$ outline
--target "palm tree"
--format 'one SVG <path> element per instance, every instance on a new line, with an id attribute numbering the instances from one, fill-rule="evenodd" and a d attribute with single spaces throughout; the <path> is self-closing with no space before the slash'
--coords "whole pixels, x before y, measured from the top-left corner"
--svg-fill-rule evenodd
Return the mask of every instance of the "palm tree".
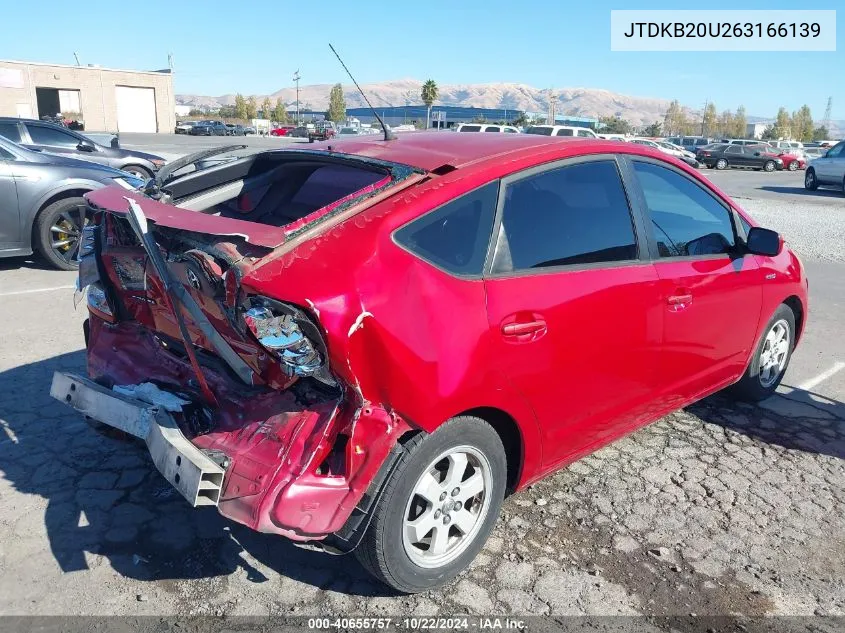
<path id="1" fill-rule="evenodd" d="M 426 129 L 429 129 L 431 109 L 434 102 L 438 97 L 438 88 L 436 83 L 433 79 L 429 79 L 422 85 L 421 98 L 427 107 Z"/>

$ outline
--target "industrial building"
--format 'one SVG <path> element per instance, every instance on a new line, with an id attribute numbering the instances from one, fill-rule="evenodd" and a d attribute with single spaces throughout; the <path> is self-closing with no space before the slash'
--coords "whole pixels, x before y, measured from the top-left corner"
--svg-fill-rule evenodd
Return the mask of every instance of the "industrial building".
<path id="1" fill-rule="evenodd" d="M 15 116 L 23 118 L 39 118 L 63 113 L 67 118 L 81 121 L 86 131 L 121 132 L 171 132 L 175 125 L 175 97 L 173 87 L 173 76 L 170 70 L 148 71 L 119 70 L 90 65 L 76 66 L 0 60 L 0 116 Z"/>

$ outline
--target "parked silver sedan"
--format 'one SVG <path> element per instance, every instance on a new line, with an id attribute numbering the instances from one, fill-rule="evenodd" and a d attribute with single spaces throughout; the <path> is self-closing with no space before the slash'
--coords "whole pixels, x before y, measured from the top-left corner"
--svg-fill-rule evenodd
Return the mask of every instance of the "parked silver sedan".
<path id="1" fill-rule="evenodd" d="M 845 139 L 832 147 L 823 155 L 813 160 L 806 169 L 805 178 L 805 189 L 814 190 L 821 186 L 831 186 L 841 188 L 845 191 Z"/>
<path id="2" fill-rule="evenodd" d="M 54 267 L 65 270 L 75 269 L 78 265 L 76 260 L 82 228 L 85 223 L 85 202 L 82 196 L 86 193 L 104 186 L 118 184 L 132 190 L 142 186 L 144 181 L 129 173 L 95 163 L 27 149 L 0 137 L 0 257 L 25 256 L 37 251 Z"/>

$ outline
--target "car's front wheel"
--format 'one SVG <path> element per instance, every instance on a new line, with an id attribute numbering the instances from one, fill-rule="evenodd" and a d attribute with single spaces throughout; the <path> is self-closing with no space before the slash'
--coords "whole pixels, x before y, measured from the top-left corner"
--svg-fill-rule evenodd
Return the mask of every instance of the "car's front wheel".
<path id="1" fill-rule="evenodd" d="M 818 182 L 813 168 L 811 168 L 806 171 L 804 185 L 806 190 L 815 191 L 818 187 Z"/>
<path id="2" fill-rule="evenodd" d="M 81 239 L 82 229 L 86 222 L 85 210 L 86 204 L 84 199 L 80 197 L 73 197 L 60 200 L 43 209 L 36 218 L 33 231 L 34 245 L 40 254 L 54 267 L 63 270 L 74 270 L 78 268 L 77 256 Z"/>
<path id="3" fill-rule="evenodd" d="M 482 548 L 498 516 L 505 490 L 507 467 L 505 451 L 499 436 L 489 424 L 478 418 L 462 416 L 450 420 L 432 434 L 415 436 L 405 446 L 405 452 L 387 484 L 373 512 L 372 521 L 355 553 L 357 558 L 370 573 L 389 586 L 401 592 L 415 593 L 442 586 L 466 568 Z"/>
<path id="4" fill-rule="evenodd" d="M 730 392 L 739 399 L 755 402 L 760 401 L 772 395 L 779 385 L 787 369 L 795 343 L 796 328 L 795 315 L 790 307 L 781 303 L 768 323 L 750 363 L 740 381 L 731 387 Z"/>

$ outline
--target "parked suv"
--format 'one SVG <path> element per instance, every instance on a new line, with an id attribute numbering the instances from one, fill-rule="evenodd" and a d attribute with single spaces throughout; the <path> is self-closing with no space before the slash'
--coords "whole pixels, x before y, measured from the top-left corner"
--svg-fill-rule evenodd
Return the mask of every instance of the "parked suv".
<path id="1" fill-rule="evenodd" d="M 8 117 L 0 117 L 0 136 L 29 149 L 38 150 L 60 155 L 93 162 L 131 173 L 142 179 L 150 179 L 158 169 L 165 164 L 165 159 L 157 155 L 120 148 L 119 143 L 115 141 L 109 146 L 103 145 L 80 133 L 48 122 Z"/>
<path id="2" fill-rule="evenodd" d="M 519 131 L 516 127 L 507 125 L 471 123 L 465 123 L 463 124 L 459 124 L 454 130 L 458 132 L 483 132 L 506 133 L 519 133 Z"/>
<path id="3" fill-rule="evenodd" d="M 823 155 L 813 160 L 807 168 L 805 176 L 805 189 L 814 190 L 821 186 L 831 186 L 845 188 L 845 141 L 841 141 L 831 148 Z"/>
<path id="4" fill-rule="evenodd" d="M 532 125 L 527 128 L 525 133 L 534 135 L 555 136 L 598 138 L 598 135 L 592 130 L 588 128 L 558 125 Z"/>
<path id="5" fill-rule="evenodd" d="M 194 506 L 209 506 L 252 529 L 337 553 L 353 551 L 366 569 L 396 590 L 415 593 L 444 585 L 469 566 L 497 522 L 504 496 L 677 409 L 731 385 L 733 396 L 756 401 L 774 394 L 806 322 L 807 284 L 801 263 L 775 232 L 759 227 L 734 202 L 686 164 L 635 144 L 576 139 L 566 142 L 537 135 L 467 135 L 421 132 L 386 141 L 378 134 L 309 151 L 282 149 L 259 152 L 179 177 L 168 167 L 146 189 L 154 198 L 113 186 L 88 195 L 91 217 L 80 264 L 80 285 L 88 288 L 87 377 L 56 373 L 50 394 L 94 419 L 145 440 L 155 468 Z"/>

